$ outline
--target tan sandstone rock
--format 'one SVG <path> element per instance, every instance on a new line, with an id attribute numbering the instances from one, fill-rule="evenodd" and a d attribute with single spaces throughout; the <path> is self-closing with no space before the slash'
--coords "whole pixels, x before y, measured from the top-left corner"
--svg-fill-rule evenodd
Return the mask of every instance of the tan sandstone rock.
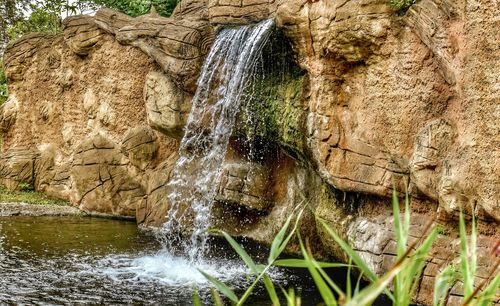
<path id="1" fill-rule="evenodd" d="M 358 250 L 377 273 L 384 273 L 394 261 L 395 254 L 391 198 L 393 186 L 402 194 L 408 188 L 412 202 L 411 241 L 424 236 L 428 223 L 440 224 L 445 230 L 432 249 L 414 301 L 430 305 L 435 277 L 443 267 L 458 260 L 456 215 L 460 208 L 479 217 L 478 280 L 484 279 L 492 264 L 488 250 L 500 237 L 500 161 L 498 72 L 500 67 L 498 22 L 499 8 L 492 0 L 462 1 L 420 0 L 405 12 L 393 12 L 384 0 L 182 0 L 169 19 L 152 14 L 133 18 L 107 9 L 99 11 L 95 17 L 82 16 L 66 19 L 64 35 L 28 34 L 8 46 L 4 59 L 11 97 L 0 109 L 0 124 L 3 140 L 0 162 L 0 182 L 12 189 L 26 181 L 54 196 L 69 199 L 83 209 L 131 216 L 144 226 L 161 226 L 170 207 L 168 183 L 177 158 L 178 145 L 203 61 L 219 28 L 274 18 L 284 40 L 279 48 L 292 47 L 285 53 L 297 73 L 285 72 L 284 82 L 253 101 L 262 103 L 264 126 L 252 139 L 265 156 L 253 157 L 242 140 L 249 127 L 238 126 L 231 142 L 213 214 L 214 225 L 268 245 L 299 202 L 307 201 L 309 207 L 300 226 L 319 255 L 346 258 L 315 217 L 320 217 Z M 460 290 L 456 286 L 453 290 L 456 304 Z"/>

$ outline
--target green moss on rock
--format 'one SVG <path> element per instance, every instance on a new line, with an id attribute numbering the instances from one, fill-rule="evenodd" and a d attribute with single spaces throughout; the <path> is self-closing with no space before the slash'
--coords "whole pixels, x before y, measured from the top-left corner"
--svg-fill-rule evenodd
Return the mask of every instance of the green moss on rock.
<path id="1" fill-rule="evenodd" d="M 251 92 L 246 96 L 251 97 L 247 102 L 244 109 L 240 115 L 237 126 L 236 134 L 250 140 L 258 139 L 260 144 L 264 143 L 270 146 L 276 145 L 282 148 L 293 157 L 297 159 L 303 159 L 305 143 L 304 136 L 306 113 L 303 103 L 302 95 L 304 82 L 304 76 L 300 74 L 278 75 L 266 76 L 263 81 L 249 89 Z"/>
<path id="2" fill-rule="evenodd" d="M 62 206 L 69 205 L 69 202 L 57 199 L 53 199 L 47 196 L 46 194 L 30 190 L 31 191 L 13 191 L 9 190 L 5 187 L 0 185 L 0 202 L 7 203 L 23 203 L 32 204 L 53 205 L 57 205 Z"/>

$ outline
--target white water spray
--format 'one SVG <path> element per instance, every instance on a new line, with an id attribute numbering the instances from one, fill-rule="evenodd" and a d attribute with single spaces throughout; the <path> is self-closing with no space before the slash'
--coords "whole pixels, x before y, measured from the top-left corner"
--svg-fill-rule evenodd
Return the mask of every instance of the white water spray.
<path id="1" fill-rule="evenodd" d="M 240 109 L 243 92 L 250 82 L 254 66 L 261 57 L 261 51 L 268 40 L 275 23 L 271 20 L 266 20 L 256 25 L 222 30 L 218 35 L 203 66 L 197 85 L 197 90 L 193 99 L 192 106 L 180 148 L 180 157 L 175 166 L 173 176 L 168 185 L 169 189 L 169 202 L 171 207 L 167 216 L 167 220 L 162 229 L 163 235 L 168 235 L 182 227 L 186 222 L 193 221 L 193 230 L 190 241 L 184 242 L 178 241 L 187 250 L 191 262 L 197 262 L 201 260 L 206 247 L 207 234 L 210 224 L 212 206 L 215 198 L 229 141 L 237 115 Z M 171 237 L 166 242 L 172 244 Z"/>

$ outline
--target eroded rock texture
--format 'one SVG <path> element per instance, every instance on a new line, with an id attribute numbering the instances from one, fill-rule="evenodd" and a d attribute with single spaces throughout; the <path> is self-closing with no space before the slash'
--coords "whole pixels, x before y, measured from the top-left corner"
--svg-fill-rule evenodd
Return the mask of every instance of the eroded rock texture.
<path id="1" fill-rule="evenodd" d="M 331 241 L 313 215 L 323 218 L 356 248 L 378 273 L 383 273 L 394 262 L 395 250 L 390 199 L 394 187 L 403 194 L 407 185 L 412 200 L 411 237 L 419 240 L 430 223 L 440 224 L 445 230 L 432 249 L 415 301 L 430 305 L 434 278 L 441 268 L 458 259 L 457 216 L 460 207 L 479 218 L 479 280 L 486 277 L 494 263 L 488 251 L 500 237 L 500 110 L 498 5 L 491 1 L 454 1 L 422 0 L 404 12 L 393 12 L 384 0 L 183 0 L 168 19 L 154 13 L 134 18 L 106 9 L 98 12 L 95 17 L 79 16 L 66 19 L 64 35 L 29 34 L 8 46 L 4 59 L 11 97 L 0 109 L 0 130 L 4 138 L 0 163 L 0 183 L 14 189 L 24 181 L 54 196 L 70 200 L 82 209 L 112 214 L 134 216 L 142 226 L 160 226 L 168 209 L 168 184 L 203 60 L 220 28 L 275 18 L 280 37 L 275 50 L 291 45 L 284 54 L 295 67 L 278 75 L 266 71 L 250 102 L 242 112 L 227 155 L 214 213 L 214 223 L 235 235 L 244 235 L 268 244 L 297 204 L 307 201 L 311 209 L 304 217 L 300 231 L 309 238 L 318 254 L 343 258 L 341 250 Z M 458 303 L 460 292 L 457 284 L 451 304 Z"/>
<path id="2" fill-rule="evenodd" d="M 146 55 L 134 47 L 120 45 L 114 38 L 96 26 L 93 18 L 83 16 L 70 18 L 65 21 L 65 31 L 63 36 L 50 36 L 38 34 L 27 35 L 9 46 L 5 54 L 6 70 L 9 80 L 10 99 L 2 107 L 1 113 L 3 137 L 3 143 L 0 167 L 2 184 L 14 189 L 21 183 L 31 183 L 36 189 L 62 199 L 67 199 L 84 210 L 115 215 L 134 216 L 137 207 L 146 199 L 149 176 L 156 171 L 159 162 L 177 151 L 177 142 L 155 131 L 148 126 L 144 97 L 145 80 L 148 73 L 162 73 L 160 68 Z"/>

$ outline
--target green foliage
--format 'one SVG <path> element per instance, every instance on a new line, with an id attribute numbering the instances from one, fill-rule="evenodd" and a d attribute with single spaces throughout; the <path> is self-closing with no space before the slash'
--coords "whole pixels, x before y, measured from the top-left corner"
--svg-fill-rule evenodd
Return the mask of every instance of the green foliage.
<path id="1" fill-rule="evenodd" d="M 195 285 L 193 288 L 193 293 L 192 297 L 193 301 L 193 306 L 202 306 L 201 300 L 198 289 Z"/>
<path id="2" fill-rule="evenodd" d="M 485 281 L 480 284 L 475 284 L 477 268 L 477 227 L 474 212 L 474 207 L 472 207 L 472 216 L 470 236 L 468 238 L 467 235 L 466 224 L 464 215 L 461 208 L 459 219 L 460 241 L 460 274 L 463 285 L 463 292 L 464 300 L 463 305 L 479 305 L 483 306 L 490 305 L 492 300 L 500 287 L 500 275 L 497 271 L 500 267 L 500 259 L 497 259 L 496 262 Z M 488 285 L 487 282 L 492 278 L 493 278 Z"/>
<path id="3" fill-rule="evenodd" d="M 0 58 L 0 105 L 1 105 L 7 100 L 8 96 L 7 80 L 4 69 L 3 65 L 3 61 Z"/>
<path id="4" fill-rule="evenodd" d="M 273 306 L 281 305 L 274 285 L 267 272 L 272 267 L 291 239 L 295 234 L 305 207 L 298 206 L 287 219 L 284 225 L 274 239 L 268 259 L 268 265 L 257 265 L 243 248 L 228 234 L 222 231 L 214 231 L 222 234 L 233 248 L 243 260 L 250 270 L 250 271 L 256 278 L 250 286 L 239 299 L 232 290 L 226 285 L 220 281 L 209 275 L 205 272 L 200 270 L 201 273 L 223 294 L 238 306 L 243 305 L 251 294 L 258 283 L 262 280 L 269 295 Z M 289 230 L 290 224 L 295 216 L 295 222 L 293 228 Z M 219 303 L 218 300 L 214 294 L 213 294 L 214 303 Z M 296 216 L 295 215 L 296 209 L 300 209 Z"/>
<path id="5" fill-rule="evenodd" d="M 454 265 L 450 265 L 444 269 L 437 275 L 434 287 L 433 306 L 442 306 L 446 305 L 449 295 L 450 290 L 455 284 L 459 278 L 459 273 Z"/>
<path id="6" fill-rule="evenodd" d="M 208 280 L 222 293 L 232 301 L 234 302 L 238 302 L 238 298 L 232 289 L 228 286 L 214 277 L 203 271 L 199 269 L 199 272 Z"/>
<path id="7" fill-rule="evenodd" d="M 410 208 L 408 194 L 405 199 L 405 207 L 402 217 L 400 213 L 399 199 L 394 191 L 393 204 L 393 209 L 395 232 L 397 248 L 397 259 L 393 266 L 383 275 L 379 277 L 370 269 L 368 264 L 330 227 L 322 219 L 318 220 L 330 236 L 346 253 L 349 258 L 349 265 L 333 263 L 317 262 L 314 258 L 308 244 L 303 242 L 298 232 L 297 235 L 303 259 L 277 259 L 295 232 L 303 209 L 299 213 L 296 219 L 294 228 L 288 232 L 292 216 L 290 216 L 273 241 L 267 266 L 257 265 L 243 248 L 231 237 L 226 232 L 221 232 L 257 278 L 240 299 L 224 284 L 203 272 L 203 275 L 221 292 L 228 297 L 237 305 L 242 305 L 254 289 L 256 284 L 262 279 L 271 299 L 272 305 L 281 305 L 274 285 L 266 271 L 272 266 L 308 269 L 316 286 L 326 305 L 337 305 L 358 306 L 371 305 L 380 294 L 386 293 L 391 300 L 393 305 L 411 305 L 411 299 L 421 278 L 427 255 L 439 232 L 439 228 L 430 224 L 426 229 L 422 239 L 408 246 L 410 221 Z M 433 304 L 437 306 L 446 305 L 451 287 L 462 277 L 464 285 L 464 300 L 463 305 L 490 305 L 500 285 L 500 274 L 496 273 L 500 265 L 499 259 L 487 280 L 478 286 L 474 285 L 477 258 L 476 249 L 477 232 L 474 216 L 472 220 L 471 234 L 467 242 L 466 226 L 462 212 L 460 218 L 461 261 L 459 272 L 455 266 L 448 266 L 439 273 L 436 279 Z M 337 286 L 323 269 L 330 267 L 347 267 L 347 284 L 345 292 Z M 281 292 L 285 298 L 288 306 L 301 305 L 300 297 L 296 297 L 293 289 L 286 290 L 281 287 Z M 350 284 L 351 262 L 361 271 L 356 285 L 353 291 Z M 372 282 L 366 287 L 360 290 L 360 280 L 364 274 Z M 217 305 L 222 305 L 220 298 L 214 299 Z M 393 292 L 388 291 L 392 284 Z"/>
<path id="8" fill-rule="evenodd" d="M 275 74 L 267 75 L 247 90 L 251 90 L 251 100 L 246 102 L 245 108 L 241 112 L 236 132 L 245 136 L 249 139 L 261 138 L 269 142 L 275 142 L 288 151 L 290 149 L 300 150 L 303 146 L 303 141 L 300 127 L 305 117 L 301 98 L 301 94 L 304 81 L 304 77 L 297 73 L 284 75 Z"/>
<path id="9" fill-rule="evenodd" d="M 0 202 L 21 203 L 35 204 L 50 205 L 68 205 L 69 203 L 63 200 L 53 199 L 49 197 L 43 193 L 32 191 L 13 191 L 9 190 L 3 186 L 0 185 Z M 32 186 L 28 184 L 28 186 Z"/>
<path id="10" fill-rule="evenodd" d="M 224 303 L 218 291 L 214 288 L 212 288 L 211 291 L 212 298 L 214 306 L 224 306 Z"/>
<path id="11" fill-rule="evenodd" d="M 0 9 L 7 12 L 13 11 L 17 12 L 4 16 L 2 21 L 3 27 L 0 32 L 0 42 L 3 46 L 9 40 L 13 40 L 26 33 L 32 32 L 55 33 L 59 33 L 62 29 L 62 18 L 69 16 L 83 13 L 84 11 L 96 9 L 97 5 L 94 0 L 76 0 L 72 1 L 62 0 L 38 0 L 34 1 L 22 0 L 7 0 Z"/>
<path id="12" fill-rule="evenodd" d="M 438 233 L 436 226 L 420 246 L 412 255 L 412 259 L 406 268 L 396 275 L 394 283 L 394 303 L 397 305 L 410 305 L 412 296 L 414 295 L 416 289 L 425 265 L 425 259 Z M 395 189 L 393 192 L 393 208 L 397 248 L 398 260 L 403 260 L 408 252 L 408 243 L 410 220 L 410 210 L 408 193 L 406 193 L 405 202 L 405 209 L 402 223 L 400 222 L 399 209 L 400 211 L 399 202 Z"/>
<path id="13" fill-rule="evenodd" d="M 30 3 L 26 0 L 2 0 L 0 3 L 0 58 L 6 45 L 8 41 L 8 36 L 6 32 L 7 29 L 18 21 L 24 19 L 24 13 L 26 10 L 26 6 Z"/>
<path id="14" fill-rule="evenodd" d="M 39 32 L 55 34 L 62 31 L 62 24 L 61 17 L 54 12 L 49 11 L 43 8 L 38 8 L 34 10 L 28 18 L 17 22 L 12 26 L 7 29 L 7 34 L 10 40 L 14 40 L 26 33 L 33 32 Z"/>
<path id="15" fill-rule="evenodd" d="M 398 11 L 407 9 L 417 1 L 415 0 L 390 0 L 389 3 L 390 7 Z"/>
<path id="16" fill-rule="evenodd" d="M 476 296 L 472 296 L 476 298 L 473 303 L 472 301 L 471 303 L 472 299 L 464 303 L 465 305 L 472 304 L 476 305 L 485 306 L 490 305 L 497 292 L 500 287 L 500 273 L 497 273 L 496 275 L 486 288 Z M 493 272 L 493 274 L 497 267 L 498 269 L 498 262 L 497 260 L 497 265 L 495 266 L 495 270 L 491 272 Z"/>
<path id="17" fill-rule="evenodd" d="M 100 5 L 107 7 L 112 8 L 131 16 L 137 16 L 149 13 L 151 9 L 152 5 L 154 5 L 158 14 L 164 16 L 170 16 L 172 13 L 179 0 L 96 0 L 95 2 Z"/>
<path id="18" fill-rule="evenodd" d="M 476 252 L 476 236 L 477 238 L 476 230 L 474 214 L 473 213 L 471 235 L 470 239 L 468 244 L 467 237 L 466 228 L 464 216 L 461 209 L 459 218 L 460 240 L 460 265 L 463 281 L 464 294 L 464 298 L 467 299 L 473 294 L 474 290 L 474 279 L 476 272 L 476 261 L 477 257 Z"/>
<path id="19" fill-rule="evenodd" d="M 102 6 L 112 8 L 134 17 L 140 15 L 146 14 L 150 12 L 153 5 L 161 16 L 170 16 L 179 0 L 75 0 L 71 1 L 63 0 L 37 0 L 33 1 L 25 0 L 5 0 L 0 5 L 0 54 L 7 41 L 15 39 L 26 33 L 31 32 L 58 33 L 62 30 L 62 19 L 69 16 L 95 10 Z M 26 12 L 32 12 L 27 16 Z"/>
<path id="20" fill-rule="evenodd" d="M 30 184 L 26 182 L 21 182 L 18 187 L 19 191 L 26 192 L 34 191 L 34 187 Z"/>

